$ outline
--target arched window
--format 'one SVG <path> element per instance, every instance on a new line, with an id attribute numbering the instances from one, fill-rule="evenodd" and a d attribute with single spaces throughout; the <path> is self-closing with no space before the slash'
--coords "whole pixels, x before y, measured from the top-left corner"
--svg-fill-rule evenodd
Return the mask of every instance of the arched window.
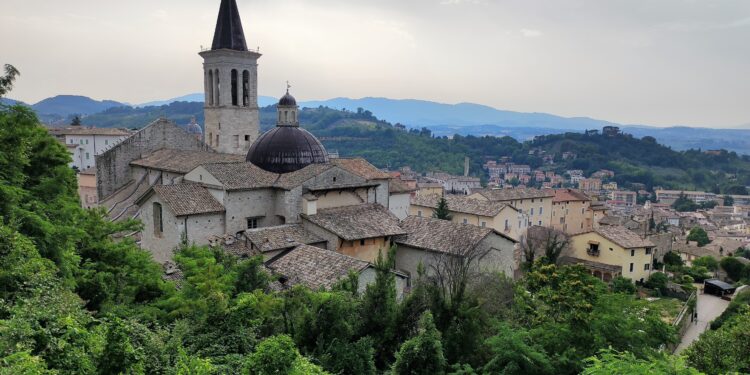
<path id="1" fill-rule="evenodd" d="M 249 72 L 248 70 L 244 70 L 242 79 L 243 95 L 242 93 L 243 106 L 249 106 Z"/>
<path id="2" fill-rule="evenodd" d="M 209 69 L 208 74 L 207 83 L 208 97 L 207 99 L 209 107 L 214 105 L 214 78 L 213 71 Z"/>
<path id="3" fill-rule="evenodd" d="M 281 122 L 282 120 L 282 112 L 280 111 L 278 111 L 278 122 Z"/>
<path id="4" fill-rule="evenodd" d="M 212 133 L 208 133 L 208 142 L 209 146 L 213 146 L 213 135 Z"/>
<path id="5" fill-rule="evenodd" d="M 153 206 L 153 218 L 154 232 L 155 236 L 160 237 L 162 236 L 163 230 L 162 211 L 162 207 L 160 203 L 154 201 Z"/>
<path id="6" fill-rule="evenodd" d="M 215 98 L 214 102 L 217 106 L 221 105 L 220 98 L 221 87 L 220 80 L 219 71 L 217 68 L 214 73 L 215 79 Z"/>
<path id="7" fill-rule="evenodd" d="M 238 73 L 236 69 L 232 69 L 231 72 L 231 93 L 232 105 L 237 107 L 238 103 Z"/>
<path id="8" fill-rule="evenodd" d="M 293 123 L 296 122 L 296 112 L 294 109 L 292 112 L 291 110 L 292 116 L 292 121 Z"/>
<path id="9" fill-rule="evenodd" d="M 284 112 L 284 122 L 288 122 L 288 112 L 286 109 Z"/>

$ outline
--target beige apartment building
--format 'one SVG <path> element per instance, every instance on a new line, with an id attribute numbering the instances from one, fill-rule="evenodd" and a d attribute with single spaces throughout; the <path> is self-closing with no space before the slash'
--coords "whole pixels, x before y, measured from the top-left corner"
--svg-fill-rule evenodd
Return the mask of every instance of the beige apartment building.
<path id="1" fill-rule="evenodd" d="M 550 227 L 552 218 L 552 201 L 555 194 L 550 190 L 544 190 L 529 188 L 515 188 L 511 189 L 484 189 L 474 190 L 473 194 L 469 195 L 469 198 L 509 205 L 519 210 L 528 217 L 528 226 L 534 225 Z"/>
<path id="2" fill-rule="evenodd" d="M 571 234 L 592 231 L 594 223 L 594 212 L 590 206 L 591 200 L 587 195 L 580 191 L 572 189 L 556 189 L 552 201 L 552 217 L 551 226 L 552 228 L 565 233 Z"/>
<path id="3" fill-rule="evenodd" d="M 570 255 L 562 258 L 561 262 L 580 264 L 591 270 L 593 275 L 607 282 L 618 276 L 622 276 L 632 280 L 642 282 L 648 279 L 652 271 L 654 245 L 650 240 L 642 238 L 637 234 L 621 226 L 603 226 L 592 231 L 571 236 Z"/>
<path id="4" fill-rule="evenodd" d="M 488 227 L 519 242 L 525 235 L 528 227 L 528 217 L 515 207 L 500 202 L 489 202 L 464 196 L 449 195 L 445 197 L 451 217 L 452 222 L 474 225 L 480 227 Z M 410 210 L 410 215 L 420 217 L 432 217 L 441 197 L 437 195 L 418 195 L 412 198 Z"/>

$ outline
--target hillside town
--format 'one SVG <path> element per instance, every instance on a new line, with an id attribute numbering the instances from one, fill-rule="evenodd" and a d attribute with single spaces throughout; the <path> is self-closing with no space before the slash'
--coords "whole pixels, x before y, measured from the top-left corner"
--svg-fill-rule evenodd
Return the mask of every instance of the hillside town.
<path id="1" fill-rule="evenodd" d="M 415 374 L 538 374 L 611 373 L 595 366 L 610 360 L 614 369 L 633 364 L 644 366 L 625 373 L 691 373 L 687 363 L 709 373 L 750 369 L 735 358 L 747 355 L 741 330 L 750 297 L 750 197 L 744 185 L 732 193 L 677 190 L 622 178 L 613 170 L 599 168 L 570 169 L 578 153 L 531 147 L 527 154 L 542 161 L 541 165 L 523 162 L 525 155 L 487 155 L 478 160 L 463 156 L 463 173 L 385 167 L 364 157 L 331 150 L 301 123 L 301 108 L 288 81 L 275 105 L 275 126 L 262 132 L 258 89 L 260 50 L 248 48 L 236 0 L 221 0 L 211 46 L 201 49 L 205 123 L 178 124 L 165 116 L 135 129 L 90 126 L 79 123 L 39 131 L 51 141 L 21 150 L 37 156 L 20 158 L 1 193 L 0 271 L 0 331 L 10 333 L 0 340 L 0 364 L 17 367 L 42 365 L 58 370 L 72 365 L 88 373 Z M 737 352 L 731 361 L 714 361 L 703 353 L 730 337 Z M 616 126 L 584 131 L 585 136 L 619 137 L 624 133 Z M 76 346 L 76 357 L 60 354 L 62 365 L 54 360 L 67 344 Z M 23 309 L 49 306 L 50 318 Z M 66 193 L 76 207 L 52 204 Z M 687 372 L 650 372 L 657 368 L 683 369 Z M 50 163 L 49 176 L 35 169 Z M 727 337 L 714 333 L 731 329 Z"/>

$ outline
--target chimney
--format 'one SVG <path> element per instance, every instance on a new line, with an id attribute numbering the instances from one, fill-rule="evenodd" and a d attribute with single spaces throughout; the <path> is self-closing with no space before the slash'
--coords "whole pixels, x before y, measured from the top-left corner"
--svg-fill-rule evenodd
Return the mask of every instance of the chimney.
<path id="1" fill-rule="evenodd" d="M 469 173 L 469 157 L 467 156 L 465 156 L 464 161 L 464 177 L 467 177 Z"/>

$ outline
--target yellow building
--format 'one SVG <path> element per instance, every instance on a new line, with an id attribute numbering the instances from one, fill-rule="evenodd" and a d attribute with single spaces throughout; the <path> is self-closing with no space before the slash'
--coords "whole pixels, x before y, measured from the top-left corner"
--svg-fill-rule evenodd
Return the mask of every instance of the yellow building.
<path id="1" fill-rule="evenodd" d="M 443 196 L 444 192 L 443 186 L 437 182 L 417 182 L 417 188 L 416 195 L 436 195 Z"/>
<path id="2" fill-rule="evenodd" d="M 528 217 L 517 209 L 506 204 L 495 202 L 489 202 L 464 196 L 448 195 L 445 198 L 453 222 L 490 228 L 515 240 L 520 241 L 525 236 L 529 221 Z M 420 217 L 432 217 L 441 197 L 437 195 L 418 195 L 412 198 L 410 209 L 410 215 Z"/>
<path id="3" fill-rule="evenodd" d="M 96 172 L 94 168 L 88 168 L 78 173 L 78 188 L 79 196 L 82 207 L 86 208 L 95 207 L 98 203 L 98 199 L 96 179 Z"/>
<path id="4" fill-rule="evenodd" d="M 647 280 L 652 271 L 654 243 L 621 226 L 603 226 L 592 231 L 571 236 L 570 255 L 560 259 L 564 263 L 572 263 L 581 264 L 590 269 L 593 275 L 600 278 L 604 281 L 610 281 L 613 277 L 622 276 L 640 282 Z"/>
<path id="5" fill-rule="evenodd" d="M 535 225 L 549 227 L 551 222 L 552 214 L 552 200 L 554 193 L 550 190 L 543 190 L 531 188 L 515 188 L 511 189 L 486 189 L 476 190 L 468 198 L 476 199 L 509 205 L 517 209 L 528 217 L 528 226 Z"/>
<path id="6" fill-rule="evenodd" d="M 551 227 L 564 233 L 573 234 L 592 231 L 593 227 L 593 211 L 590 207 L 591 200 L 587 195 L 580 191 L 572 189 L 556 189 L 552 201 L 552 214 Z"/>

